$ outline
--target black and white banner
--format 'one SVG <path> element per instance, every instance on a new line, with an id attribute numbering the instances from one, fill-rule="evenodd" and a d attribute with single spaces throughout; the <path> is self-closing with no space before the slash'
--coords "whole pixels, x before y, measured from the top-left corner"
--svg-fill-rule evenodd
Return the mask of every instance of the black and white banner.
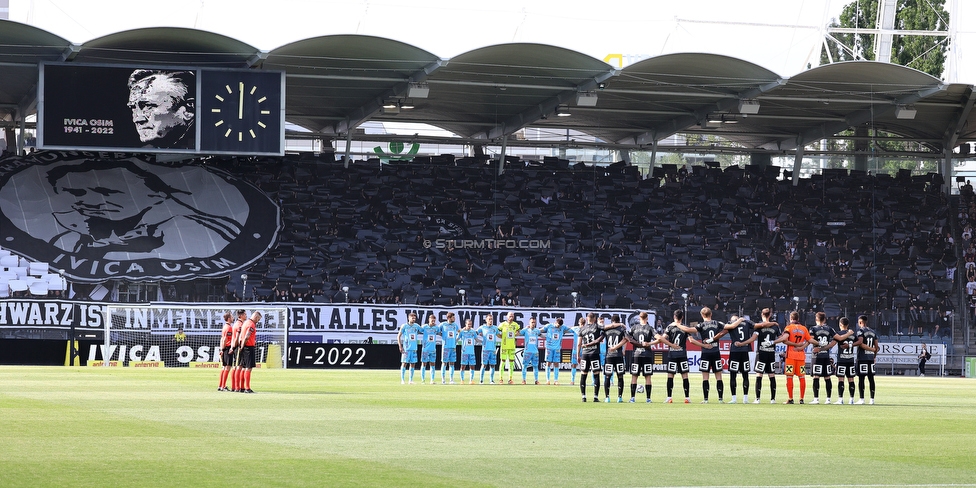
<path id="1" fill-rule="evenodd" d="M 325 304 L 291 303 L 160 303 L 156 304 L 111 304 L 114 329 L 146 330 L 168 334 L 181 327 L 189 334 L 219 334 L 223 323 L 222 314 L 244 308 L 247 312 L 260 311 L 265 315 L 258 327 L 279 330 L 283 320 L 287 320 L 290 342 L 359 343 L 394 344 L 400 327 L 405 324 L 410 313 L 417 313 L 417 323 L 424 325 L 432 315 L 438 325 L 446 320 L 447 312 L 455 313 L 457 321 L 462 327 L 467 319 L 471 319 L 475 328 L 482 326 L 486 316 L 491 315 L 496 325 L 505 320 L 509 312 L 514 313 L 516 321 L 526 328 L 529 318 L 535 317 L 540 328 L 560 317 L 568 327 L 574 326 L 589 310 L 546 308 L 445 307 L 402 305 Z M 50 328 L 67 329 L 77 317 L 74 326 L 94 330 L 104 329 L 104 303 L 69 300 L 53 300 L 9 299 L 0 301 L 0 331 L 24 328 Z M 616 313 L 629 325 L 637 324 L 639 311 L 619 309 L 595 310 L 601 321 L 607 321 Z M 271 308 L 287 309 L 287 317 L 278 318 Z M 655 321 L 654 311 L 648 311 L 651 324 Z"/>
<path id="2" fill-rule="evenodd" d="M 24 300 L 6 299 L 0 301 L 0 338 L 9 339 L 67 339 L 69 330 L 74 328 L 78 337 L 93 333 L 100 333 L 104 328 L 103 303 L 57 300 Z"/>
<path id="3" fill-rule="evenodd" d="M 146 158 L 100 153 L 41 152 L 34 156 L 9 158 L 0 163 L 0 241 L 4 247 L 33 261 L 46 262 L 53 268 L 63 270 L 70 281 L 99 282 L 111 279 L 144 280 L 178 280 L 224 276 L 245 269 L 265 254 L 275 242 L 281 227 L 280 209 L 268 196 L 245 180 L 208 166 L 182 163 L 153 163 Z"/>
<path id="4" fill-rule="evenodd" d="M 352 342 L 395 343 L 397 333 L 401 325 L 406 323 L 409 313 L 417 313 L 417 324 L 425 325 L 432 315 L 437 324 L 444 322 L 448 312 L 453 312 L 459 325 L 464 326 L 466 320 L 472 319 L 474 329 L 484 325 L 485 317 L 491 315 L 496 325 L 507 319 L 508 312 L 514 313 L 515 319 L 523 328 L 527 326 L 529 318 L 535 317 L 540 328 L 560 317 L 566 326 L 572 327 L 591 310 L 544 308 L 453 307 L 438 307 L 403 305 L 321 304 L 288 303 L 290 341 L 324 342 Z M 637 324 L 639 311 L 618 309 L 595 310 L 601 321 L 610 319 L 612 315 L 619 314 L 624 323 L 631 325 Z M 650 323 L 654 324 L 655 316 L 653 311 L 648 311 Z"/>

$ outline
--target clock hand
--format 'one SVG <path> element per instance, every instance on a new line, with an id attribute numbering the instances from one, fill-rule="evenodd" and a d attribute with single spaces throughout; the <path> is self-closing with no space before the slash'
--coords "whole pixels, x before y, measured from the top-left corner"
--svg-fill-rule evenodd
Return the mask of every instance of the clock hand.
<path id="1" fill-rule="evenodd" d="M 240 81 L 239 86 L 239 119 L 243 120 L 243 114 L 244 92 L 244 83 Z"/>

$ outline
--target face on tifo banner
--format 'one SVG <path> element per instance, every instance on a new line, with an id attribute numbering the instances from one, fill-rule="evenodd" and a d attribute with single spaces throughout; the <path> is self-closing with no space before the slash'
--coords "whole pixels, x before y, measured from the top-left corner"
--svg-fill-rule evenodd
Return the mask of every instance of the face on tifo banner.
<path id="1" fill-rule="evenodd" d="M 276 204 L 250 183 L 211 167 L 188 164 L 155 164 L 135 157 L 112 159 L 74 153 L 43 152 L 32 158 L 11 158 L 0 165 L 0 245 L 36 261 L 47 262 L 74 280 L 94 282 L 109 279 L 173 279 L 224 275 L 247 266 L 266 252 L 275 239 L 280 227 L 280 212 Z"/>

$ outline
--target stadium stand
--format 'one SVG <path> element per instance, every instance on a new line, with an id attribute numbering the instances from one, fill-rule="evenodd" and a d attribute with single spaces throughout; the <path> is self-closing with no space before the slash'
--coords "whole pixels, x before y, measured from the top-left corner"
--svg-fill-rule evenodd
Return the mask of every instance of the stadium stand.
<path id="1" fill-rule="evenodd" d="M 950 211 L 939 175 L 878 174 L 829 169 L 793 185 L 776 166 L 727 167 L 662 165 L 645 177 L 632 165 L 589 166 L 549 157 L 540 162 L 508 160 L 502 173 L 485 159 L 440 156 L 386 164 L 374 160 L 344 165 L 326 156 L 299 155 L 280 158 L 213 157 L 205 161 L 250 180 L 280 204 L 284 224 L 278 242 L 249 272 L 244 298 L 272 301 L 399 303 L 435 305 L 477 305 L 663 309 L 711 306 L 720 320 L 739 313 L 755 315 L 757 309 L 824 311 L 832 318 L 866 313 L 887 342 L 948 338 L 957 257 L 949 221 Z M 958 213 L 968 276 L 976 291 L 976 256 L 971 229 L 976 206 L 970 186 Z M 201 284 L 178 283 L 162 287 L 164 300 L 214 300 Z M 12 291 L 13 276 L 28 274 L 20 261 L 3 268 L 8 293 L 27 297 L 29 290 Z M 241 299 L 241 281 L 231 276 L 226 299 Z"/>
<path id="2" fill-rule="evenodd" d="M 931 336 L 944 313 L 952 310 L 950 294 L 956 259 L 948 224 L 949 204 L 940 191 L 941 176 L 903 173 L 893 176 L 831 170 L 802 180 L 796 188 L 780 177 L 780 167 L 692 167 L 690 171 L 667 164 L 645 178 L 633 167 L 622 163 L 593 167 L 548 157 L 544 162 L 509 161 L 502 174 L 483 160 L 443 156 L 406 163 L 358 162 L 350 166 L 298 157 L 270 160 L 223 159 L 218 163 L 247 176 L 281 203 L 285 223 L 281 241 L 249 274 L 260 283 L 253 292 L 260 299 L 290 301 L 456 304 L 463 288 L 467 304 L 573 306 L 572 291 L 577 291 L 579 307 L 671 308 L 685 306 L 682 294 L 688 293 L 688 307 L 708 305 L 725 315 L 767 307 L 827 312 L 830 317 L 879 310 L 870 317 L 884 335 Z M 451 248 L 451 243 L 489 240 L 531 240 L 546 248 Z"/>

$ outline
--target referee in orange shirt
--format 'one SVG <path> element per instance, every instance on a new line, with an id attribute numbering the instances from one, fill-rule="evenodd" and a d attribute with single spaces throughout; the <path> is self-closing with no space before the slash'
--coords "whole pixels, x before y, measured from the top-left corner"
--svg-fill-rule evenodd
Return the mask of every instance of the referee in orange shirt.
<path id="1" fill-rule="evenodd" d="M 780 338 L 787 346 L 786 358 L 784 372 L 787 377 L 787 387 L 789 399 L 785 404 L 794 404 L 793 393 L 793 375 L 799 375 L 800 397 L 799 403 L 803 405 L 804 401 L 806 383 L 805 379 L 806 349 L 807 345 L 811 343 L 812 339 L 807 328 L 799 322 L 799 314 L 796 310 L 790 313 L 790 322 L 784 329 L 784 333 Z"/>
<path id="2" fill-rule="evenodd" d="M 220 354 L 222 369 L 220 374 L 218 391 L 230 391 L 226 386 L 227 379 L 233 366 L 233 357 L 230 352 L 231 348 L 231 341 L 233 337 L 233 316 L 231 312 L 226 312 L 223 317 L 225 321 L 221 334 L 220 345 Z"/>
<path id="3" fill-rule="evenodd" d="M 256 364 L 255 350 L 256 346 L 256 324 L 261 321 L 262 315 L 260 312 L 254 311 L 250 318 L 244 321 L 240 338 L 241 350 L 239 365 L 241 371 L 241 377 L 240 392 L 245 393 L 255 393 L 250 387 L 251 372 Z"/>
<path id="4" fill-rule="evenodd" d="M 241 370 L 239 366 L 239 357 L 241 349 L 240 338 L 243 324 L 246 319 L 246 311 L 239 308 L 236 312 L 237 318 L 232 328 L 232 337 L 230 343 L 230 348 L 229 353 L 232 358 L 232 367 L 230 372 L 231 382 L 231 387 L 230 391 L 237 392 L 241 390 Z"/>

